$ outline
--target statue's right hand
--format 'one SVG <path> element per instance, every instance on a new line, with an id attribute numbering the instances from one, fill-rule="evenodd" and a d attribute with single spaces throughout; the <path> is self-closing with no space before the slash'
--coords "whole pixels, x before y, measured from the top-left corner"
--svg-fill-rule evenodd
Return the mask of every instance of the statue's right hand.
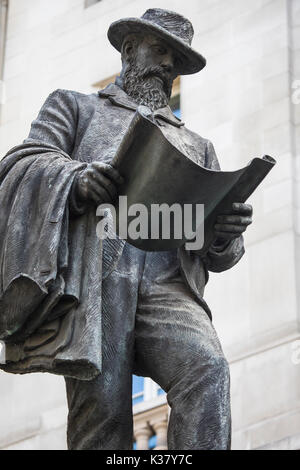
<path id="1" fill-rule="evenodd" d="M 108 164 L 98 162 L 94 162 L 87 165 L 85 169 L 79 173 L 75 181 L 75 194 L 79 201 L 84 202 L 91 202 L 97 205 L 104 203 L 112 203 L 118 194 L 118 185 L 122 184 L 124 180 L 115 168 Z"/>

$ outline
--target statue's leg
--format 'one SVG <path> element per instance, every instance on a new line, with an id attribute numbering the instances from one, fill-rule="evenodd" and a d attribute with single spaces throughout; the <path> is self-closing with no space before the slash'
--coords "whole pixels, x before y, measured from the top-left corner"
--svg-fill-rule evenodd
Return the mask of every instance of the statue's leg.
<path id="1" fill-rule="evenodd" d="M 132 398 L 132 370 L 134 339 L 134 329 L 139 276 L 138 267 L 144 264 L 132 256 L 128 256 L 130 250 L 126 249 L 117 268 L 108 278 L 103 281 L 102 336 L 103 340 L 102 349 L 103 360 L 102 372 L 96 379 L 89 381 L 83 381 L 66 378 L 67 395 L 69 408 L 68 427 L 68 449 L 125 450 L 133 447 Z"/>
<path id="2" fill-rule="evenodd" d="M 193 296 L 180 277 L 175 258 L 173 263 L 168 254 L 164 260 L 164 254 L 149 255 L 140 289 L 139 303 L 136 318 L 136 347 L 135 372 L 141 375 L 149 376 L 159 384 L 167 393 L 167 399 L 171 409 L 168 431 L 168 448 L 180 450 L 189 449 L 229 449 L 231 430 L 230 401 L 230 386 L 229 369 L 214 328 L 207 314 Z"/>

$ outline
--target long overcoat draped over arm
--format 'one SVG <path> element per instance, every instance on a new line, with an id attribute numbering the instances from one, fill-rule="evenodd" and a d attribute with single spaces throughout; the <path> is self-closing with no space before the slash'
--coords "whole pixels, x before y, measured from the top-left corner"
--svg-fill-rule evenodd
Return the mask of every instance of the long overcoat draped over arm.
<path id="1" fill-rule="evenodd" d="M 101 372 L 101 280 L 109 274 L 119 260 L 125 241 L 118 239 L 98 240 L 96 232 L 97 218 L 93 207 L 84 212 L 72 204 L 71 189 L 75 177 L 89 162 L 98 161 L 110 163 L 132 119 L 137 105 L 117 86 L 112 84 L 98 94 L 87 95 L 65 90 L 57 90 L 48 97 L 37 118 L 32 124 L 30 134 L 23 144 L 12 149 L 0 163 L 0 338 L 6 343 L 6 363 L 0 367 L 9 372 L 21 373 L 45 371 L 83 379 L 91 379 Z M 203 299 L 204 288 L 208 278 L 208 270 L 219 272 L 229 268 L 238 262 L 244 252 L 242 236 L 221 251 L 212 247 L 205 258 L 181 249 L 178 251 L 183 277 L 210 316 L 210 311 Z M 155 116 L 162 130 L 170 141 L 197 162 L 210 168 L 218 169 L 218 163 L 212 144 L 188 130 L 181 121 L 177 119 L 168 107 L 157 112 Z"/>
<path id="2" fill-rule="evenodd" d="M 93 210 L 76 219 L 70 218 L 68 199 L 74 178 L 87 164 L 71 159 L 76 129 L 76 112 L 65 94 L 57 93 L 50 96 L 40 113 L 37 120 L 33 122 L 29 138 L 21 145 L 12 149 L 0 163 L 0 254 L 1 268 L 0 301 L 0 336 L 6 345 L 6 364 L 1 366 L 4 371 L 20 373 L 46 371 L 86 379 L 97 376 L 101 369 L 101 243 L 96 234 L 96 217 Z"/>

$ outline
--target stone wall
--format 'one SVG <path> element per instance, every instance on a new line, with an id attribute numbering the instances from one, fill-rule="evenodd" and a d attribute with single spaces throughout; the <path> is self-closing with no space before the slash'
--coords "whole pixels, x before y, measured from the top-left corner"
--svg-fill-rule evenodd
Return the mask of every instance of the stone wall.
<path id="1" fill-rule="evenodd" d="M 214 322 L 231 365 L 232 383 L 233 447 L 242 449 L 263 448 L 299 448 L 300 422 L 300 365 L 293 359 L 299 335 L 299 292 L 300 226 L 300 205 L 299 201 L 300 159 L 299 105 L 292 102 L 293 84 L 300 76 L 300 0 L 191 0 L 184 2 L 177 0 L 159 0 L 160 7 L 176 10 L 193 20 L 195 31 L 194 47 L 208 58 L 207 68 L 198 75 L 181 78 L 181 99 L 183 119 L 190 128 L 213 141 L 223 169 L 233 169 L 245 165 L 252 157 L 269 154 L 277 158 L 278 164 L 251 200 L 254 207 L 255 223 L 245 238 L 247 252 L 239 264 L 227 273 L 212 274 L 205 296 L 213 311 Z M 84 9 L 85 0 L 10 0 L 5 69 L 6 102 L 2 107 L 0 126 L 0 155 L 24 139 L 42 103 L 53 89 L 66 88 L 88 93 L 94 91 L 93 84 L 117 73 L 120 67 L 120 57 L 107 41 L 106 32 L 111 22 L 124 16 L 139 16 L 154 3 L 147 0 L 104 0 Z M 65 448 L 66 405 L 63 378 L 40 374 L 20 377 L 0 373 L 0 448 Z"/>

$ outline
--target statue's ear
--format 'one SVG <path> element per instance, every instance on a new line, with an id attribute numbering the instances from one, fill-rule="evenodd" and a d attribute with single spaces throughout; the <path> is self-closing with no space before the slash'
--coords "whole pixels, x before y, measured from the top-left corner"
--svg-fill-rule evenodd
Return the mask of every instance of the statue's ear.
<path id="1" fill-rule="evenodd" d="M 132 56 L 132 55 L 136 53 L 137 48 L 141 41 L 141 37 L 140 36 L 135 34 L 131 34 L 126 37 L 123 42 L 121 52 L 122 56 L 122 60 L 129 61 Z"/>
<path id="2" fill-rule="evenodd" d="M 134 41 L 131 39 L 125 39 L 123 44 L 122 47 L 122 54 L 123 58 L 127 61 L 129 59 L 133 52 L 134 48 Z"/>

